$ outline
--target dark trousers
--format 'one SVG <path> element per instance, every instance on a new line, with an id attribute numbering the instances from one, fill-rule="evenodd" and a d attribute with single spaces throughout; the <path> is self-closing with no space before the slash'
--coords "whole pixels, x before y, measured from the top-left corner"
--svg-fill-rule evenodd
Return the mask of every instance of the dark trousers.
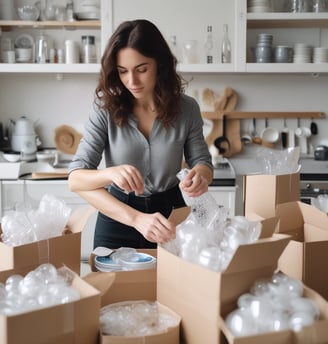
<path id="1" fill-rule="evenodd" d="M 144 248 L 156 248 L 158 244 L 150 242 L 144 238 L 142 234 L 133 227 L 127 226 L 110 218 L 99 212 L 96 223 L 94 239 L 94 248 L 101 246 L 107 247 L 113 249 L 121 247 Z M 118 188 L 114 186 L 111 187 L 109 192 L 115 197 L 121 201 L 142 212 L 147 213 L 151 213 L 160 212 L 164 217 L 168 218 L 173 209 L 185 206 L 185 203 L 178 185 L 173 188 L 147 197 L 139 196 L 135 196 L 134 193 L 127 194 L 123 192 Z"/>

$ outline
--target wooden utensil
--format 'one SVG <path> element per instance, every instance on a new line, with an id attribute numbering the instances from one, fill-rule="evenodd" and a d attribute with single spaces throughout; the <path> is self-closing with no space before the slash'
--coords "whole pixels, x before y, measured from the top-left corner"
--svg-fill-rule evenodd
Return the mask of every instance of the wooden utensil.
<path id="1" fill-rule="evenodd" d="M 258 144 L 262 144 L 262 140 L 259 136 L 257 132 L 256 125 L 256 120 L 257 119 L 253 118 L 253 129 L 252 134 L 253 140 L 252 138 L 253 143 Z"/>

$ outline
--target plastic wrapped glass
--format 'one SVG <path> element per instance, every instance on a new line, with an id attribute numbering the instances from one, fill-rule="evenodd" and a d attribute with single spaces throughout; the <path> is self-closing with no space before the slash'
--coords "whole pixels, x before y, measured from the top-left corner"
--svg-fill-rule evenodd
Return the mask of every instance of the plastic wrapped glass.
<path id="1" fill-rule="evenodd" d="M 271 279 L 259 279 L 255 281 L 249 292 L 240 296 L 237 301 L 238 308 L 228 314 L 225 319 L 227 326 L 236 337 L 258 334 L 260 333 L 290 329 L 294 331 L 300 331 L 305 326 L 310 325 L 319 318 L 320 312 L 316 303 L 311 299 L 303 297 L 303 286 L 302 282 L 286 275 L 280 272 L 276 272 Z"/>
<path id="2" fill-rule="evenodd" d="M 295 147 L 282 150 L 275 150 L 267 148 L 263 148 L 258 150 L 256 156 L 257 161 L 261 164 L 261 173 L 263 174 L 276 175 L 289 174 L 298 172 L 300 168 L 299 161 L 300 151 L 299 147 Z"/>

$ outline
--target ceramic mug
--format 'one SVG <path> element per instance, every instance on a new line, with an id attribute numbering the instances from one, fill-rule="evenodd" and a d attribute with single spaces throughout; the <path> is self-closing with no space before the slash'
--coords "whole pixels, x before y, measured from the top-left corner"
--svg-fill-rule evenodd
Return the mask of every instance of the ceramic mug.
<path id="1" fill-rule="evenodd" d="M 280 63 L 289 63 L 293 62 L 293 47 L 287 46 L 279 45 L 275 47 L 274 52 L 274 58 L 275 62 Z"/>
<path id="2" fill-rule="evenodd" d="M 295 135 L 300 138 L 306 138 L 311 136 L 311 129 L 307 127 L 300 127 L 295 130 Z"/>

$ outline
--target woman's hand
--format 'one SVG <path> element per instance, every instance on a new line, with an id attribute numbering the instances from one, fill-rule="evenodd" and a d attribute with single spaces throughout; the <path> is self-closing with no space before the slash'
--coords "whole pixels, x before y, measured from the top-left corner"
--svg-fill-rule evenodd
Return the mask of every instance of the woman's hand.
<path id="1" fill-rule="evenodd" d="M 115 185 L 129 193 L 134 191 L 136 195 L 142 194 L 144 191 L 144 181 L 142 176 L 138 169 L 131 165 L 121 165 L 113 167 L 109 167 L 111 179 Z"/>
<path id="2" fill-rule="evenodd" d="M 208 191 L 208 179 L 204 177 L 201 173 L 194 169 L 193 169 L 191 170 L 190 170 L 186 177 L 179 183 L 179 188 L 180 186 L 181 190 L 187 194 L 187 196 L 194 197 L 195 197 L 199 196 Z"/>
<path id="3" fill-rule="evenodd" d="M 148 241 L 157 243 L 162 244 L 174 239 L 176 235 L 176 228 L 175 224 L 171 222 L 158 212 L 152 214 L 148 214 L 139 212 L 136 217 L 134 226 Z"/>

